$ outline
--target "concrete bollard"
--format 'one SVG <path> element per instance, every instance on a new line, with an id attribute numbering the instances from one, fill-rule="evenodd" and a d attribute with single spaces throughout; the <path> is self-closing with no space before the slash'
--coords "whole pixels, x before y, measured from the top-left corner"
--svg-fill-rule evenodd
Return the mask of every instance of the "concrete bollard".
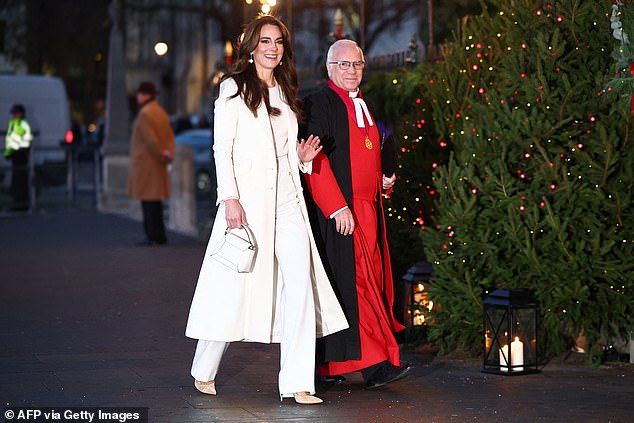
<path id="1" fill-rule="evenodd" d="M 195 188 L 193 155 L 192 150 L 189 146 L 183 145 L 177 145 L 175 149 L 175 156 L 171 166 L 171 193 L 169 201 L 169 210 L 168 229 L 189 235 L 197 235 L 196 208 L 196 195 Z"/>

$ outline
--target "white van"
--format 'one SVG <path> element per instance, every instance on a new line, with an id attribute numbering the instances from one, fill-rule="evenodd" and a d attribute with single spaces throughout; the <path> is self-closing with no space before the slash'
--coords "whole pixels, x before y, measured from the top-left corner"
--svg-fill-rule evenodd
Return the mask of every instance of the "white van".
<path id="1" fill-rule="evenodd" d="M 2 150 L 4 150 L 4 137 L 8 127 L 8 123 L 12 118 L 10 111 L 13 104 L 22 104 L 26 110 L 26 118 L 30 124 L 34 135 L 31 152 L 39 179 L 49 180 L 48 175 L 55 175 L 62 176 L 65 172 L 65 160 L 66 152 L 63 145 L 72 140 L 71 122 L 67 96 L 64 84 L 60 78 L 40 75 L 0 75 L 0 127 Z M 46 181 L 39 180 L 47 185 Z"/>

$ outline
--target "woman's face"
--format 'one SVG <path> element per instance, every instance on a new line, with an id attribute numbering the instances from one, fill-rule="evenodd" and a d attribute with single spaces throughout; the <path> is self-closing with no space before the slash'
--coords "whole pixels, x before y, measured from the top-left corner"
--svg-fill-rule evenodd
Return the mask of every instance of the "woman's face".
<path id="1" fill-rule="evenodd" d="M 253 53 L 254 62 L 258 73 L 263 70 L 271 71 L 280 64 L 284 51 L 284 47 L 282 34 L 280 28 L 274 25 L 267 24 L 262 26 L 260 33 L 259 41 L 256 48 Z"/>

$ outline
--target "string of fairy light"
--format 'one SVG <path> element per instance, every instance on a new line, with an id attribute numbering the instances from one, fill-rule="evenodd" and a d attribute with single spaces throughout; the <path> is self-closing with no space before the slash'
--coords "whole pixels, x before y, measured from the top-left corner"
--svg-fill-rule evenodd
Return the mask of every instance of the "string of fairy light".
<path id="1" fill-rule="evenodd" d="M 542 140 L 546 145 L 530 143 L 519 161 L 520 165 L 515 171 L 520 190 L 538 172 L 547 172 L 546 185 L 537 200 L 529 199 L 528 194 L 520 195 L 517 209 L 520 214 L 536 209 L 543 209 L 549 214 L 553 213 L 548 204 L 548 191 L 552 194 L 571 189 L 575 183 L 581 183 L 585 180 L 577 163 L 583 163 L 591 170 L 601 171 L 599 164 L 593 162 L 585 148 L 588 143 L 596 143 L 592 128 L 598 121 L 598 116 L 593 112 L 586 116 L 573 119 L 568 130 Z M 506 35 L 500 32 L 495 35 L 494 40 L 488 40 L 472 35 L 466 36 L 462 49 L 465 56 L 464 66 L 459 71 L 460 75 L 469 79 L 468 86 L 472 92 L 471 98 L 482 104 L 492 105 L 494 101 L 503 106 L 510 106 L 512 110 L 543 108 L 549 113 L 554 113 L 553 107 L 543 100 L 547 97 L 547 88 L 540 84 L 536 86 L 537 94 L 533 101 L 524 100 L 521 105 L 517 103 L 523 95 L 516 89 L 509 98 L 497 98 L 502 92 L 496 89 L 496 60 L 504 53 L 514 53 L 518 50 L 527 54 L 537 46 L 527 33 L 527 39 L 517 44 L 505 43 Z M 451 129 L 446 138 L 437 142 L 442 149 L 451 148 L 450 143 L 464 142 L 482 137 L 469 108 L 456 108 L 458 112 L 444 118 L 447 127 Z M 567 22 L 574 22 L 574 16 L 568 16 L 557 10 L 556 3 L 548 3 L 534 11 L 536 19 L 550 20 L 551 24 L 563 28 Z M 416 144 L 424 142 L 424 135 L 415 134 L 419 130 L 424 134 L 427 122 L 424 118 L 409 123 L 414 133 L 402 136 L 401 155 L 407 155 L 416 149 Z M 564 40 L 560 39 L 558 44 L 547 45 L 546 54 L 550 54 L 555 74 L 564 74 L 556 61 L 562 58 Z M 422 195 L 436 196 L 438 188 L 448 189 L 448 187 L 423 186 L 420 182 L 405 180 L 407 184 L 416 183 L 423 192 L 421 196 L 414 195 L 414 203 L 422 203 Z M 404 206 L 399 209 L 388 207 L 388 216 L 406 222 L 411 218 L 405 217 L 408 208 Z M 456 232 L 451 224 L 444 228 L 449 240 L 444 247 L 450 255 Z M 448 86 L 447 78 L 426 81 L 428 92 L 437 92 L 434 86 Z M 456 99 L 450 97 L 438 104 L 440 100 L 433 98 L 428 100 L 432 107 L 450 107 Z M 422 210 L 416 210 L 414 219 L 410 223 L 425 231 L 425 223 L 422 217 Z M 472 195 L 481 195 L 480 189 L 465 178 L 461 178 Z M 526 70 L 518 69 L 519 81 L 526 82 L 534 80 Z M 491 144 L 505 141 L 503 136 L 496 135 L 486 138 Z M 520 25 L 513 12 L 508 13 L 514 25 Z M 556 154 L 557 143 L 564 140 L 563 150 Z M 634 66 L 621 72 L 628 72 L 628 77 L 634 77 Z M 601 190 L 607 188 L 598 183 L 594 183 L 594 189 Z M 397 89 L 400 82 L 397 77 L 391 82 Z M 421 107 L 421 98 L 416 98 L 415 107 Z M 447 48 L 446 55 L 460 54 Z M 482 159 L 473 151 L 471 160 Z M 441 165 L 437 162 L 432 162 L 432 171 Z M 617 0 L 620 8 L 625 4 L 632 8 L 631 3 L 624 3 Z M 600 97 L 606 91 L 601 87 L 596 97 Z M 613 193 L 606 193 L 607 199 L 614 200 Z M 499 16 L 507 18 L 504 11 L 498 11 Z M 594 27 L 603 28 L 599 22 L 594 22 Z M 585 46 L 578 45 L 573 48 L 578 51 Z M 571 166 L 575 166 L 578 171 L 573 173 Z M 634 242 L 623 238 L 622 243 Z M 616 224 L 616 232 L 623 226 Z M 592 233 L 592 228 L 586 228 L 587 233 Z M 621 179 L 617 179 L 619 185 L 625 182 Z M 618 191 L 613 185 L 611 190 Z M 541 228 L 537 228 L 541 232 L 545 231 Z M 607 146 L 604 151 L 607 155 Z"/>

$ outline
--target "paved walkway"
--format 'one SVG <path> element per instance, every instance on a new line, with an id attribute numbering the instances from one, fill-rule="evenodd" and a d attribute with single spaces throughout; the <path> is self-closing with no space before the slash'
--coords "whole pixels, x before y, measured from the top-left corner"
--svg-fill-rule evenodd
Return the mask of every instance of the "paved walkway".
<path id="1" fill-rule="evenodd" d="M 195 342 L 184 337 L 185 320 L 205 246 L 195 239 L 170 233 L 170 245 L 158 247 L 138 247 L 133 244 L 141 238 L 141 224 L 128 218 L 85 210 L 58 210 L 27 215 L 0 214 L 0 403 L 4 406 L 110 407 L 149 407 L 150 422 L 545 422 L 634 422 L 634 365 L 616 363 L 596 369 L 561 361 L 551 362 L 537 375 L 510 377 L 482 374 L 479 360 L 404 354 L 417 365 L 410 377 L 375 391 L 365 390 L 360 378 L 352 374 L 345 384 L 319 389 L 325 404 L 303 407 L 287 399 L 281 404 L 277 395 L 278 346 L 240 343 L 231 345 L 217 379 L 218 397 L 198 394 L 188 373 Z"/>

